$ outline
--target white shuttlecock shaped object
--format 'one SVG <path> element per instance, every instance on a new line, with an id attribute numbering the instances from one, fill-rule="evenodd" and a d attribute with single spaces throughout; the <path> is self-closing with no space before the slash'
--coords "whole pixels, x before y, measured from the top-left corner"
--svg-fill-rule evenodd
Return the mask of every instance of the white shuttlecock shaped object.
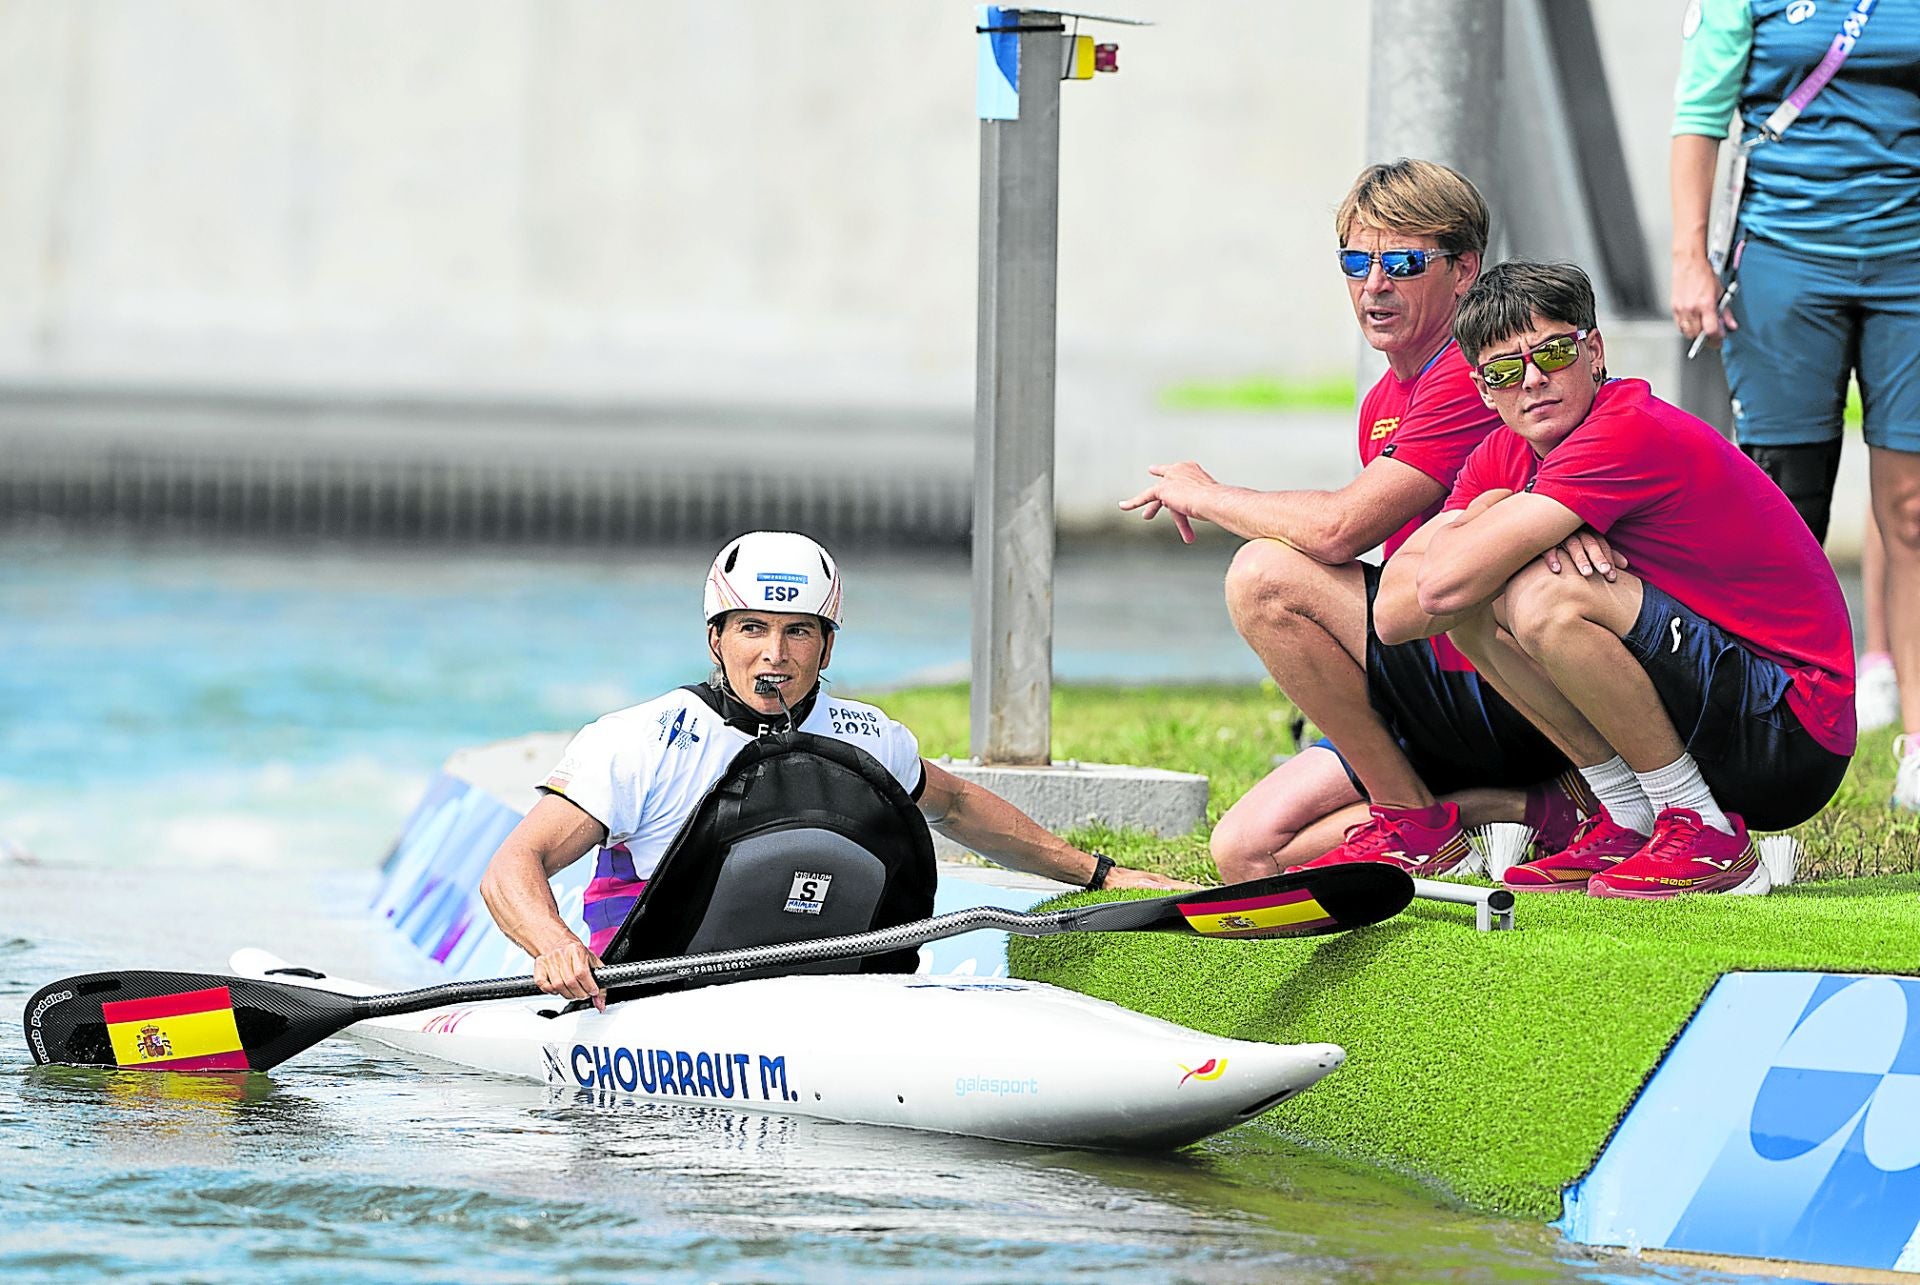
<path id="1" fill-rule="evenodd" d="M 1476 846 L 1482 857 L 1482 869 L 1486 876 L 1496 882 L 1501 880 L 1509 868 L 1532 858 L 1534 841 L 1538 832 L 1532 827 L 1518 823 L 1490 823 L 1478 829 Z"/>
<path id="2" fill-rule="evenodd" d="M 1775 834 L 1759 838 L 1756 843 L 1762 866 L 1767 870 L 1772 886 L 1787 886 L 1794 882 L 1802 847 L 1794 836 L 1787 834 Z"/>

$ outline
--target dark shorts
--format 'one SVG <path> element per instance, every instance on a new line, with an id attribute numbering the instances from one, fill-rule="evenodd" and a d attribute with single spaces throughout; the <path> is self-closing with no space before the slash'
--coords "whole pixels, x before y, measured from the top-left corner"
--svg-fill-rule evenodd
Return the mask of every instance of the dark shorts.
<path id="1" fill-rule="evenodd" d="M 1791 678 L 1779 664 L 1752 653 L 1746 646 L 1657 587 L 1644 583 L 1643 605 L 1625 643 L 1648 674 L 1674 726 L 1723 809 L 1740 815 L 1752 830 L 1783 830 L 1811 817 L 1832 798 L 1848 768 L 1850 758 L 1822 747 L 1785 701 Z"/>
<path id="2" fill-rule="evenodd" d="M 1524 788 L 1552 777 L 1570 767 L 1564 755 L 1474 671 L 1442 670 L 1431 644 L 1424 639 L 1397 645 L 1382 644 L 1374 630 L 1373 609 L 1381 568 L 1363 563 L 1367 600 L 1367 672 L 1369 701 L 1401 745 L 1413 768 L 1430 790 L 1439 795 L 1475 787 Z M 1367 793 L 1342 755 L 1341 762 L 1362 798 Z M 1325 739 L 1317 743 L 1339 755 L 1338 749 Z"/>
<path id="3" fill-rule="evenodd" d="M 1804 254 L 1770 242 L 1748 238 L 1742 249 L 1737 270 L 1739 289 L 1731 309 L 1738 327 L 1725 342 L 1724 360 L 1734 401 L 1736 438 L 1742 446 L 1797 446 L 1840 440 L 1849 376 L 1857 373 L 1863 394 L 1865 438 L 1869 445 L 1920 453 L 1920 253 L 1832 256 Z"/>

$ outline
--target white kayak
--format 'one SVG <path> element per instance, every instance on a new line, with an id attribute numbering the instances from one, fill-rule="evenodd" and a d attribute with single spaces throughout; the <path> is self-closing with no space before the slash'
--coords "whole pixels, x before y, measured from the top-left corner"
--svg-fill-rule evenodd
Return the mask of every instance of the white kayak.
<path id="1" fill-rule="evenodd" d="M 887 974 L 835 974 L 754 979 L 625 1001 L 600 1014 L 588 1008 L 566 1013 L 554 997 L 499 1001 L 362 1021 L 344 1032 L 373 1045 L 547 1085 L 568 1098 L 591 1104 L 669 1103 L 818 1118 L 1073 1148 L 1139 1150 L 1175 1148 L 1225 1130 L 1303 1091 L 1343 1063 L 1345 1051 L 1333 1044 L 1273 1045 L 1212 1036 L 1047 984 L 1009 979 Z M 235 974 L 358 996 L 380 989 L 335 977 L 300 977 L 267 951 L 247 949 L 231 958 Z"/>

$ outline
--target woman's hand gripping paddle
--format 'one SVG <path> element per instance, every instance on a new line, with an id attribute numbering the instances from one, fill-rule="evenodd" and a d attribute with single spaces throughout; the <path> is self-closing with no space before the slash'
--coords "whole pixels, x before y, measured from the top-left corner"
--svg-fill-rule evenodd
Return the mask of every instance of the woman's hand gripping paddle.
<path id="1" fill-rule="evenodd" d="M 267 1070 L 360 1020 L 540 994 L 531 977 L 452 983 L 392 994 L 356 997 L 304 986 L 220 975 L 160 971 L 102 972 L 64 979 L 38 990 L 26 1007 L 23 1024 L 35 1062 L 163 1070 Z M 1413 897 L 1413 881 L 1395 866 L 1364 863 L 1307 870 L 1218 888 L 1036 913 L 981 907 L 868 933 L 610 966 L 595 975 L 607 987 L 879 954 L 988 927 L 1031 937 L 1069 932 L 1166 931 L 1235 938 L 1319 935 L 1372 924 L 1398 913 Z"/>

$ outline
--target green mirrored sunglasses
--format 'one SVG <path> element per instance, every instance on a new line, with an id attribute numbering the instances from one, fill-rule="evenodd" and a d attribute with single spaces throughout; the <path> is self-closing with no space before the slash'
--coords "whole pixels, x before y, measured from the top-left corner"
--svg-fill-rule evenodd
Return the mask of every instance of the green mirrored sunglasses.
<path id="1" fill-rule="evenodd" d="M 1493 358 L 1480 364 L 1476 371 L 1488 389 L 1506 389 L 1517 385 L 1523 380 L 1526 363 L 1530 361 L 1544 374 L 1552 374 L 1574 363 L 1579 357 L 1578 343 L 1588 337 L 1591 332 L 1585 328 L 1568 333 L 1552 337 L 1518 354 Z"/>

